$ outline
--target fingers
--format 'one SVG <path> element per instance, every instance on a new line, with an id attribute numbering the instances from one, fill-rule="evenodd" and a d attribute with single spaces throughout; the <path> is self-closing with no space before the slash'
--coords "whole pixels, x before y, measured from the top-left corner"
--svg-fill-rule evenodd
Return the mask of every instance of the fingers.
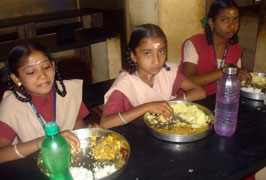
<path id="1" fill-rule="evenodd" d="M 79 147 L 80 145 L 79 139 L 71 132 L 71 131 L 68 130 L 64 131 L 60 133 L 66 140 L 71 147 Z"/>
<path id="2" fill-rule="evenodd" d="M 244 81 L 246 85 L 247 84 L 250 83 L 252 78 L 250 74 L 249 74 L 247 70 L 242 69 L 238 69 L 238 76 L 240 80 L 240 81 Z"/>
<path id="3" fill-rule="evenodd" d="M 94 129 L 98 130 L 99 129 L 99 125 L 96 123 L 92 124 L 89 124 L 88 126 L 89 130 L 93 130 Z"/>
<path id="4" fill-rule="evenodd" d="M 149 111 L 153 113 L 161 114 L 165 119 L 170 119 L 173 113 L 173 109 L 171 108 L 167 102 L 152 102 L 150 105 Z"/>

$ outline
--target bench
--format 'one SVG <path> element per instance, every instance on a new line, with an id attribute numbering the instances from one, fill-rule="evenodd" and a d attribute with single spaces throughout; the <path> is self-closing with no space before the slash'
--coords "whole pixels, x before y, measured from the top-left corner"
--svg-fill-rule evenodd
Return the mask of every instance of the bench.
<path id="1" fill-rule="evenodd" d="M 61 38 L 56 34 L 51 34 L 43 36 L 35 37 L 27 39 L 28 41 L 32 41 L 37 42 L 45 46 L 51 52 L 56 52 L 73 49 L 82 47 L 96 43 L 106 41 L 107 37 L 108 38 L 116 37 L 116 34 L 108 32 L 102 28 L 92 28 L 88 29 L 80 29 L 73 32 L 74 33 L 74 37 L 66 38 Z M 26 40 L 18 40 L 16 41 L 6 42 L 0 43 L 0 62 L 3 62 L 8 56 L 9 51 L 17 44 Z"/>
<path id="2" fill-rule="evenodd" d="M 26 34 L 20 33 L 20 39 L 10 41 L 0 42 L 0 70 L 2 70 L 4 66 L 4 61 L 8 56 L 9 51 L 17 44 L 25 40 L 37 42 L 43 45 L 52 53 L 60 52 L 73 49 L 75 51 L 69 51 L 73 57 L 75 54 L 80 56 L 80 61 L 85 62 L 87 67 L 97 69 L 92 71 L 92 81 L 97 82 L 114 78 L 116 75 L 112 72 L 118 72 L 120 68 L 117 64 L 122 64 L 121 54 L 120 33 L 105 29 L 103 25 L 102 13 L 106 11 L 89 8 L 84 8 L 82 9 L 76 9 L 51 13 L 42 14 L 1 20 L 0 27 L 9 27 L 11 26 L 20 28 Z M 61 25 L 40 29 L 38 29 L 36 23 L 61 20 L 68 18 L 80 18 L 80 20 L 71 24 Z M 103 74 L 98 69 L 101 69 L 103 64 L 106 66 L 102 69 L 107 73 Z M 116 64 L 116 69 L 112 68 L 113 64 Z M 60 57 L 63 53 L 59 53 Z M 53 31 L 57 32 L 52 33 Z"/>

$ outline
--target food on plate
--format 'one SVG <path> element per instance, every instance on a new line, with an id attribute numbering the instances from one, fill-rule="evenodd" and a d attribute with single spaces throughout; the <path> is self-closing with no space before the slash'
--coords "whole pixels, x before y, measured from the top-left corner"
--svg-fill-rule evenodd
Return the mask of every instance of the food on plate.
<path id="1" fill-rule="evenodd" d="M 106 165 L 102 167 L 100 166 L 96 166 L 94 169 L 94 173 L 95 171 L 94 175 L 96 179 L 99 179 L 107 176 L 111 174 L 117 170 L 117 168 L 113 165 Z"/>
<path id="2" fill-rule="evenodd" d="M 157 131 L 170 134 L 174 134 L 185 135 L 198 133 L 203 131 L 209 128 L 213 121 L 201 110 L 195 105 L 188 105 L 184 103 L 176 103 L 178 104 L 173 104 L 170 106 L 174 109 L 174 114 L 172 119 L 166 120 L 163 116 L 158 114 L 150 113 L 145 114 L 145 119 L 147 119 L 147 121 L 150 127 Z"/>
<path id="3" fill-rule="evenodd" d="M 82 129 L 74 131 L 76 134 L 80 141 L 80 146 L 77 148 L 71 147 L 71 152 L 70 171 L 74 179 L 74 180 L 87 179 L 97 179 L 104 178 L 112 174 L 120 169 L 126 162 L 129 156 L 130 148 L 128 142 L 120 135 L 114 132 L 107 130 L 102 129 L 93 131 L 89 131 L 89 129 Z M 48 176 L 49 176 L 47 169 L 44 164 L 40 152 L 37 157 L 37 164 L 42 172 Z"/>
<path id="4" fill-rule="evenodd" d="M 109 134 L 109 135 L 98 140 L 98 141 L 94 146 L 96 147 L 93 147 L 93 157 L 97 160 L 108 160 L 123 159 L 126 147 L 126 144 L 117 136 L 113 134 Z"/>
<path id="5" fill-rule="evenodd" d="M 81 167 L 70 167 L 69 169 L 74 180 L 93 180 L 93 175 L 92 171 L 88 170 L 87 168 Z"/>
<path id="6" fill-rule="evenodd" d="M 251 93 L 262 94 L 265 92 L 266 86 L 266 77 L 260 76 L 256 74 L 251 74 L 252 78 L 252 80 L 250 84 L 246 87 L 242 87 L 241 90 L 244 91 Z"/>

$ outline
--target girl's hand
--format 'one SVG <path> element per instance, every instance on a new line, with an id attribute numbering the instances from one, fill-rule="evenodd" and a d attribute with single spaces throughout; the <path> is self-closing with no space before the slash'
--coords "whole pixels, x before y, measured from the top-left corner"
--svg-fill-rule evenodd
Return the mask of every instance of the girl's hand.
<path id="1" fill-rule="evenodd" d="M 92 130 L 94 127 L 97 131 L 99 129 L 99 125 L 96 123 L 92 124 L 89 124 L 88 126 L 89 130 Z"/>
<path id="2" fill-rule="evenodd" d="M 76 148 L 77 146 L 77 149 L 80 145 L 79 139 L 69 130 L 66 130 L 60 133 L 66 140 L 70 146 Z"/>
<path id="3" fill-rule="evenodd" d="M 247 70 L 239 68 L 238 69 L 238 77 L 240 81 L 241 83 L 241 81 L 245 82 L 245 86 L 246 85 L 250 83 L 252 78 L 250 74 L 249 74 Z"/>
<path id="4" fill-rule="evenodd" d="M 169 119 L 171 118 L 173 114 L 173 110 L 169 104 L 165 101 L 162 101 L 158 102 L 154 102 L 148 103 L 148 111 L 152 113 L 154 113 L 161 114 L 165 119 Z"/>

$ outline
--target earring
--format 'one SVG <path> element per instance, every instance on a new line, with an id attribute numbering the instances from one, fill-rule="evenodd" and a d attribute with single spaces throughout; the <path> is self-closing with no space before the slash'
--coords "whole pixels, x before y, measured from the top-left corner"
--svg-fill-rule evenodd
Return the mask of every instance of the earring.
<path id="1" fill-rule="evenodd" d="M 20 82 L 18 82 L 17 86 L 20 87 L 22 86 L 22 83 Z"/>

